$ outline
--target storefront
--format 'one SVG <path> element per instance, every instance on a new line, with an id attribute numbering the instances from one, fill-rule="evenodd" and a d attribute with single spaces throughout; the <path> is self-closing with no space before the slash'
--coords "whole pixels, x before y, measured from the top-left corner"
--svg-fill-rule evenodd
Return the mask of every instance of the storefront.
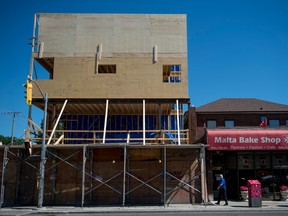
<path id="1" fill-rule="evenodd" d="M 272 200 L 275 199 L 280 199 L 280 192 L 283 186 L 288 186 L 288 130 L 256 129 L 251 130 L 221 129 L 216 129 L 212 130 L 207 130 L 207 140 L 208 146 L 207 159 L 208 181 L 208 186 L 211 190 L 210 195 L 217 196 L 216 187 L 217 189 L 217 181 L 216 181 L 218 174 L 223 173 L 227 183 L 227 193 L 229 199 L 240 199 L 240 186 L 247 186 L 247 180 L 252 179 L 256 179 L 260 181 L 262 186 L 262 194 L 264 199 Z"/>

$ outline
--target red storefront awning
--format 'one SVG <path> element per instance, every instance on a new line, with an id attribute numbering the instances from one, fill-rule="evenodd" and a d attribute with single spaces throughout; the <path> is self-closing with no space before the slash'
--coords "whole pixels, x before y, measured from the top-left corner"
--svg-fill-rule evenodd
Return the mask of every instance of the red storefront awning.
<path id="1" fill-rule="evenodd" d="M 272 130 L 268 129 L 260 130 L 242 130 L 230 129 L 232 130 L 218 129 L 220 130 L 214 129 L 216 130 L 207 130 L 207 138 L 208 150 L 288 150 L 288 130 Z"/>

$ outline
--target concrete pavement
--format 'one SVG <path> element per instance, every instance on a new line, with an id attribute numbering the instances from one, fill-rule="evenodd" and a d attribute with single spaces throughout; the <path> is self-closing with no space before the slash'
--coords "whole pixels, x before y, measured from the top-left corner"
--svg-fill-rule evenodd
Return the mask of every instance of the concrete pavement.
<path id="1" fill-rule="evenodd" d="M 50 207 L 46 206 L 41 208 L 33 207 L 3 207 L 0 211 L 0 215 L 6 214 L 9 215 L 9 212 L 15 212 L 30 214 L 28 213 L 39 214 L 43 213 L 56 214 L 63 213 L 67 214 L 86 213 L 98 213 L 129 212 L 163 212 L 167 211 L 172 212 L 189 211 L 198 212 L 196 211 L 207 212 L 212 212 L 235 211 L 278 211 L 288 210 L 288 201 L 262 201 L 262 207 L 249 207 L 248 202 L 242 201 L 243 202 L 233 201 L 229 201 L 229 206 L 224 206 L 224 200 L 220 205 L 216 205 L 212 203 L 202 204 L 171 204 L 165 207 L 163 206 L 127 206 L 123 207 L 115 206 L 110 206 L 102 207 L 104 206 L 90 207 L 78 207 L 56 206 Z"/>

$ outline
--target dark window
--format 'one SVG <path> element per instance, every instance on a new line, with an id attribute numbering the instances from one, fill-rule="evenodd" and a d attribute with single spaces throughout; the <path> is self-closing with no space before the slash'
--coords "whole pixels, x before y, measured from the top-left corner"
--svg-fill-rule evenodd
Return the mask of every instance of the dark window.
<path id="1" fill-rule="evenodd" d="M 98 73 L 105 73 L 107 74 L 116 73 L 116 65 L 99 65 L 98 69 Z"/>

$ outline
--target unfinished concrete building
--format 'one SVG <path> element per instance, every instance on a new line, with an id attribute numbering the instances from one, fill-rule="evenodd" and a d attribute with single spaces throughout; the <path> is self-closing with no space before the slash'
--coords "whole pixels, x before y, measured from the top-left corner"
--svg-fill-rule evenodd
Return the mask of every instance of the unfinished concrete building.
<path id="1" fill-rule="evenodd" d="M 114 205 L 151 204 L 190 203 L 205 201 L 204 145 L 192 145 L 189 130 L 184 128 L 183 113 L 190 105 L 188 93 L 187 42 L 186 15 L 102 14 L 35 14 L 29 81 L 33 86 L 32 102 L 29 106 L 29 119 L 26 134 L 26 147 L 11 146 L 3 148 L 1 200 L 2 205 L 83 205 Z M 41 127 L 33 121 L 33 110 L 36 106 L 44 111 L 44 123 Z M 36 63 L 43 67 L 49 75 L 49 79 L 37 79 Z"/>

